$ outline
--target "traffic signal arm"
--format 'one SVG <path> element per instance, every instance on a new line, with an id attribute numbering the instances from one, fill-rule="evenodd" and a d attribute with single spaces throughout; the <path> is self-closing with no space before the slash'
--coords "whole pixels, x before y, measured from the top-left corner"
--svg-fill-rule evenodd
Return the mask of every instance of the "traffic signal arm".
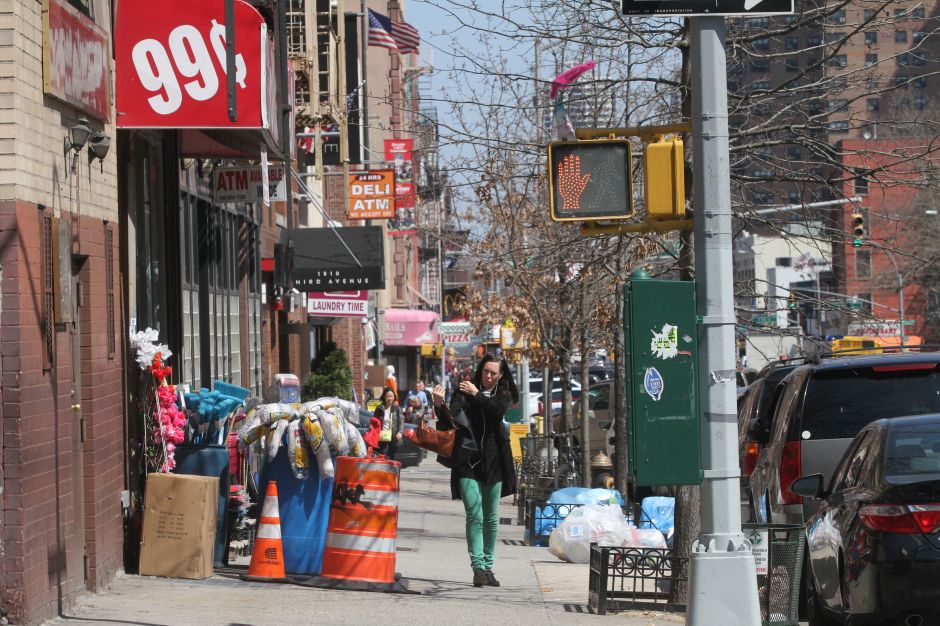
<path id="1" fill-rule="evenodd" d="M 673 137 L 667 140 L 661 140 L 646 144 L 644 157 L 645 197 L 648 218 L 655 220 L 673 220 L 683 217 L 685 213 L 685 196 L 683 142 L 680 137 Z"/>

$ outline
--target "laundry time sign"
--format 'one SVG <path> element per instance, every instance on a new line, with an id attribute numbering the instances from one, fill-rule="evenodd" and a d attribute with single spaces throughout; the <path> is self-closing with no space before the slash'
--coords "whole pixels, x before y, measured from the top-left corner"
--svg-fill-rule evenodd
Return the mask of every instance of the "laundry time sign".
<path id="1" fill-rule="evenodd" d="M 393 219 L 395 215 L 395 187 L 394 170 L 373 170 L 371 171 L 350 173 L 348 179 L 349 201 L 347 218 L 351 220 L 382 219 Z"/>
<path id="2" fill-rule="evenodd" d="M 281 165 L 271 165 L 268 169 L 268 176 L 265 182 L 261 166 L 221 167 L 215 169 L 212 174 L 213 180 L 213 197 L 216 202 L 262 202 L 264 198 L 264 185 L 267 184 L 271 200 L 286 200 L 285 168 Z"/>
<path id="3" fill-rule="evenodd" d="M 368 291 L 358 291 L 312 292 L 308 294 L 308 315 L 322 317 L 368 317 Z"/>

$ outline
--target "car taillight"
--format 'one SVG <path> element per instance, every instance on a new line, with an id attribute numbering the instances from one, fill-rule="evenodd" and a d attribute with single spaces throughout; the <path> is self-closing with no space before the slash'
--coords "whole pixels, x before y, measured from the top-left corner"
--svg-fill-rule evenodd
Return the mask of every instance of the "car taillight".
<path id="1" fill-rule="evenodd" d="M 784 444 L 781 456 L 780 463 L 779 480 L 781 492 L 782 504 L 801 504 L 803 500 L 801 496 L 793 493 L 790 488 L 793 482 L 801 476 L 801 441 L 789 441 Z"/>
<path id="2" fill-rule="evenodd" d="M 743 461 L 742 473 L 746 476 L 750 476 L 756 466 L 759 453 L 759 445 L 755 442 L 747 443 L 747 446 Z"/>
<path id="3" fill-rule="evenodd" d="M 905 505 L 881 505 L 864 505 L 859 511 L 859 517 L 862 524 L 867 528 L 874 531 L 898 533 L 918 533 L 920 529 Z"/>
<path id="4" fill-rule="evenodd" d="M 912 504 L 907 506 L 915 522 L 922 532 L 927 533 L 932 533 L 940 531 L 940 504 L 926 504 L 914 505 Z"/>

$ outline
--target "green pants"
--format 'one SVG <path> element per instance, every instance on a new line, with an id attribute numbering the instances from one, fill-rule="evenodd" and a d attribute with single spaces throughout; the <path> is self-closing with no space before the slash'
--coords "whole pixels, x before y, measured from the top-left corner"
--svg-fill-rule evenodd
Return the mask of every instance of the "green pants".
<path id="1" fill-rule="evenodd" d="M 501 491 L 501 483 L 487 485 L 480 481 L 470 478 L 461 478 L 459 482 L 461 498 L 466 511 L 466 539 L 472 568 L 477 569 L 492 570 L 499 525 L 498 508 Z"/>

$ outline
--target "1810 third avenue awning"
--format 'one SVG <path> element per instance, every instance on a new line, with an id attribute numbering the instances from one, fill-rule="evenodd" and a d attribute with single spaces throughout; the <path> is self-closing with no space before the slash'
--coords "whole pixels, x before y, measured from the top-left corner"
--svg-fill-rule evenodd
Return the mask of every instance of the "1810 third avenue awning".
<path id="1" fill-rule="evenodd" d="M 292 234 L 294 254 L 293 282 L 295 288 L 301 291 L 318 291 L 322 292 L 384 289 L 384 242 L 381 226 L 365 226 L 364 227 L 314 228 L 296 229 Z"/>

